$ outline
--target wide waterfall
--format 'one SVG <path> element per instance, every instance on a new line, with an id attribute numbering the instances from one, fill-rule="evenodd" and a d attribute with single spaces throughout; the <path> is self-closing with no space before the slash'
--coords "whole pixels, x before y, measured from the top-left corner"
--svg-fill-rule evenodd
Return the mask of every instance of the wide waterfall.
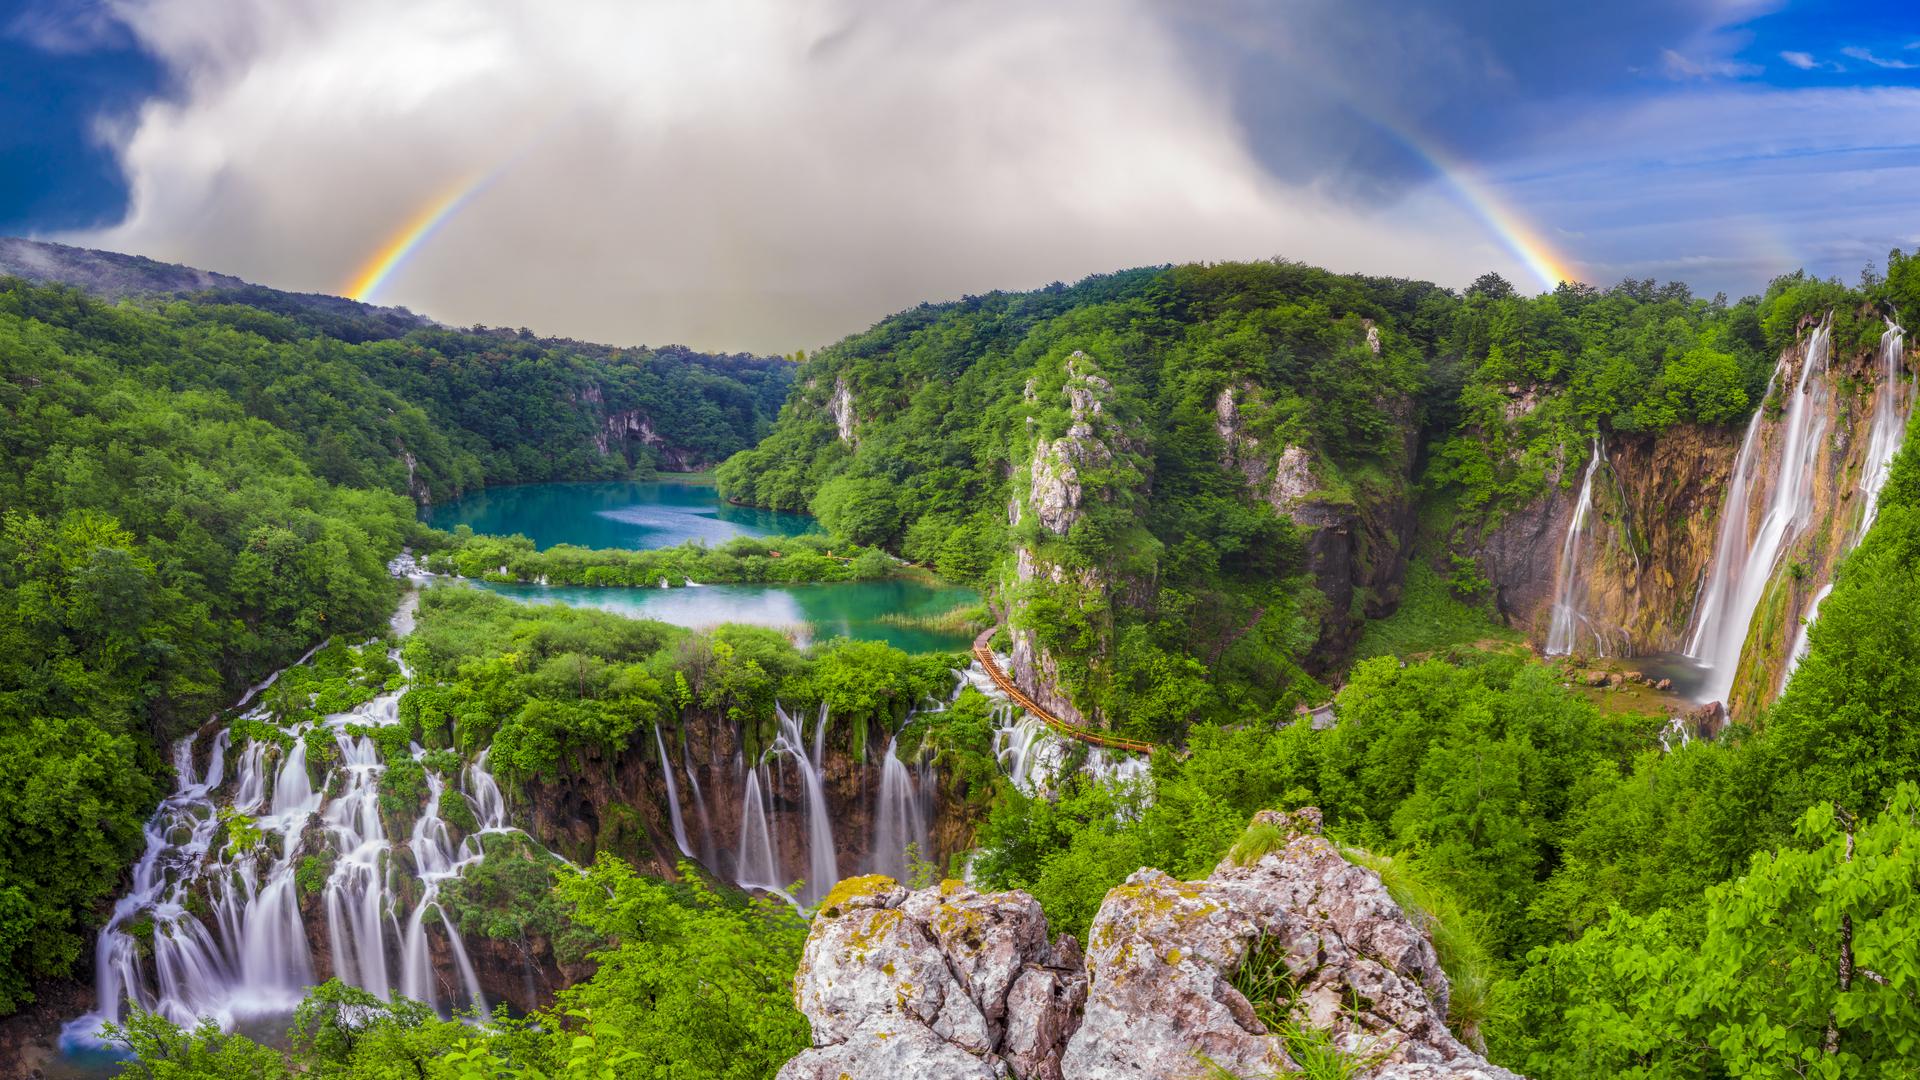
<path id="1" fill-rule="evenodd" d="M 1854 534 L 1855 543 L 1870 529 L 1877 515 L 1879 497 L 1888 479 L 1892 462 L 1903 442 L 1908 420 L 1914 405 L 1913 384 L 1906 371 L 1903 328 L 1888 318 L 1878 351 L 1878 375 L 1882 385 L 1877 397 L 1859 488 L 1865 497 L 1862 519 Z"/>
<path id="2" fill-rule="evenodd" d="M 1785 397 L 1773 441 L 1762 437 L 1769 426 L 1764 407 L 1754 412 L 1737 458 L 1722 513 L 1717 541 L 1687 653 L 1708 669 L 1700 699 L 1725 701 L 1733 685 L 1750 623 L 1783 553 L 1807 523 L 1813 508 L 1813 473 L 1824 431 L 1824 382 L 1814 377 L 1824 371 L 1828 358 L 1830 323 L 1824 320 L 1810 335 L 1797 382 Z M 1767 489 L 1771 479 L 1770 495 L 1756 529 L 1749 509 Z M 1769 382 L 1769 395 L 1782 378 L 1786 357 Z M 1777 459 L 1767 452 L 1770 442 L 1780 446 Z"/>
<path id="3" fill-rule="evenodd" d="M 1557 593 L 1546 648 L 1546 655 L 1565 655 L 1573 652 L 1577 644 L 1579 627 L 1587 622 L 1578 607 L 1578 581 L 1581 549 L 1587 523 L 1592 510 L 1594 477 L 1604 458 L 1603 446 L 1597 435 L 1593 441 L 1592 455 L 1586 468 L 1574 512 L 1562 545 L 1558 574 Z M 1604 641 L 1595 633 L 1595 650 L 1604 653 Z"/>
<path id="4" fill-rule="evenodd" d="M 243 1018 L 288 1013 L 316 981 L 314 954 L 301 902 L 303 891 L 319 889 L 333 975 L 384 998 L 400 993 L 443 1009 L 486 1009 L 488 1005 L 460 934 L 439 903 L 441 885 L 484 857 L 475 835 L 464 838 L 456 854 L 441 808 L 446 798 L 466 798 L 483 831 L 510 831 L 497 785 L 485 769 L 485 754 L 465 770 L 466 790 L 451 790 L 440 772 L 427 770 L 428 800 L 402 850 L 387 837 L 379 806 L 379 781 L 387 768 L 368 729 L 394 725 L 407 672 L 396 650 L 388 654 L 402 672 L 403 688 L 380 694 L 351 711 L 295 725 L 284 745 L 252 740 L 235 750 L 227 728 L 181 739 L 172 750 L 177 784 L 145 826 L 146 845 L 131 884 L 96 941 L 96 1009 L 68 1025 L 62 1038 L 78 1046 L 95 1042 L 102 1023 L 124 1021 L 129 1003 L 189 1026 L 206 1017 L 227 1028 Z M 443 935 L 458 984 L 446 995 L 435 977 L 430 939 Z M 329 746 L 335 760 L 316 789 L 307 761 L 311 746 Z M 195 746 L 209 747 L 205 774 L 195 771 Z M 271 724 L 266 706 L 255 706 L 243 718 Z M 269 679 L 242 698 L 242 708 L 270 684 Z M 225 808 L 216 801 L 224 785 L 231 789 Z M 425 762 L 426 750 L 413 746 L 413 760 Z M 230 842 L 216 850 L 214 840 L 224 831 Z"/>

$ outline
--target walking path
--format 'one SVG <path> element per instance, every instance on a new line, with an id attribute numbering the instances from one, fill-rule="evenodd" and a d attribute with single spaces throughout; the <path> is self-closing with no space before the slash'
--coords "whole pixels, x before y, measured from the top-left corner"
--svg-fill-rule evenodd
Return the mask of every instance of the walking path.
<path id="1" fill-rule="evenodd" d="M 977 637 L 973 646 L 973 654 L 992 680 L 1018 705 L 1041 720 L 1056 733 L 1091 745 L 1149 754 L 1155 747 L 1153 743 L 1123 738 L 1106 732 L 1068 723 L 1035 702 L 1018 688 L 1000 667 L 989 643 L 998 627 L 990 627 Z"/>

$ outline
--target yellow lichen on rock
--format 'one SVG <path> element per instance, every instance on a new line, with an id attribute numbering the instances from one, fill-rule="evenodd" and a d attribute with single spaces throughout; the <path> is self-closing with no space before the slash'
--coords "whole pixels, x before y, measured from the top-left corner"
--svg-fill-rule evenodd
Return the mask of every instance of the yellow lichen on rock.
<path id="1" fill-rule="evenodd" d="M 897 887 L 897 882 L 885 875 L 875 874 L 843 879 L 833 887 L 822 901 L 819 910 L 822 916 L 830 918 L 838 917 L 852 900 L 883 894 Z"/>

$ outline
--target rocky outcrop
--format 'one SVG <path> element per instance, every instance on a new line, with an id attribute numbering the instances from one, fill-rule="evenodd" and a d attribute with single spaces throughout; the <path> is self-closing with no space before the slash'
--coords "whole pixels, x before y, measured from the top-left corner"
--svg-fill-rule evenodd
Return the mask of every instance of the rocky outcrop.
<path id="1" fill-rule="evenodd" d="M 835 422 L 839 440 L 845 443 L 857 445 L 856 430 L 857 423 L 851 391 L 844 375 L 836 377 L 829 408 Z"/>
<path id="2" fill-rule="evenodd" d="M 795 1001 L 812 1023 L 813 1046 L 783 1067 L 781 1080 L 894 1080 L 921 1077 L 1044 1080 L 1191 1080 L 1210 1062 L 1239 1076 L 1259 1077 L 1297 1072 L 1285 1033 L 1271 1030 L 1261 1016 L 1320 1032 L 1375 1080 L 1515 1080 L 1454 1037 L 1444 1022 L 1450 987 L 1427 934 L 1394 904 L 1375 872 L 1348 862 L 1320 832 L 1318 811 L 1263 812 L 1255 822 L 1280 829 L 1285 842 L 1244 865 L 1224 861 L 1205 881 L 1185 882 L 1146 868 L 1109 892 L 1093 923 L 1084 962 L 1069 937 L 1052 942 L 1037 904 L 1024 893 L 980 894 L 959 881 L 912 893 L 881 877 L 842 883 L 816 917 L 795 982 Z M 1251 1002 L 1234 980 L 1254 954 L 1285 965 L 1288 1000 Z"/>
<path id="3" fill-rule="evenodd" d="M 659 467 L 671 472 L 692 472 L 712 467 L 716 462 L 706 460 L 693 451 L 672 444 L 656 431 L 651 417 L 641 410 L 621 410 L 607 413 L 594 437 L 595 446 L 603 457 L 623 451 L 628 444 L 637 444 L 651 452 Z"/>
<path id="4" fill-rule="evenodd" d="M 1086 982 L 1072 938 L 1049 943 L 1047 922 L 1036 901 L 1025 893 L 980 894 L 957 880 L 911 894 L 888 878 L 875 876 L 844 881 L 824 900 L 794 980 L 796 1002 L 812 1023 L 813 1046 L 783 1067 L 780 1080 L 1004 1078 L 1010 1074 L 1035 1080 L 1060 1080 L 1059 1058 L 1085 995 Z"/>
<path id="5" fill-rule="evenodd" d="M 1061 391 L 1069 407 L 1068 426 L 1057 438 L 1038 435 L 1025 470 L 1025 496 L 1016 495 L 1009 507 L 1009 523 L 1017 525 L 1031 515 L 1047 536 L 1065 537 L 1083 517 L 1089 498 L 1112 499 L 1117 493 L 1098 486 L 1090 491 L 1087 473 L 1112 466 L 1131 445 L 1125 434 L 1113 426 L 1105 404 L 1113 389 L 1084 352 L 1076 351 L 1066 358 Z M 1059 664 L 1034 633 L 1015 619 L 1012 628 L 1011 668 L 1013 681 L 1038 703 L 1069 722 L 1082 723 L 1088 720 L 1061 686 Z M 1112 585 L 1100 571 L 1087 567 L 1071 568 L 1052 561 L 1033 546 L 1021 544 L 1016 551 L 1014 588 L 1042 580 L 1059 585 L 1072 584 L 1087 602 L 1104 608 Z M 1038 404 L 1037 382 L 1029 379 L 1024 399 L 1030 406 Z M 1029 416 L 1029 427 L 1038 422 Z"/>
<path id="6" fill-rule="evenodd" d="M 1329 484 L 1336 470 L 1307 447 L 1291 443 L 1276 447 L 1263 445 L 1246 413 L 1264 405 L 1265 389 L 1244 381 L 1222 388 L 1215 398 L 1215 429 L 1223 444 L 1225 465 L 1245 478 L 1250 492 L 1306 532 L 1307 566 L 1326 605 L 1320 612 L 1321 631 L 1312 661 L 1321 671 L 1337 668 L 1348 656 L 1366 618 L 1384 617 L 1398 606 L 1415 519 L 1409 492 L 1418 439 L 1413 402 L 1404 397 L 1380 403 L 1384 411 L 1399 419 L 1400 441 L 1382 449 L 1386 459 L 1385 482 Z M 1378 327 L 1366 323 L 1366 346 L 1377 354 L 1382 346 Z"/>

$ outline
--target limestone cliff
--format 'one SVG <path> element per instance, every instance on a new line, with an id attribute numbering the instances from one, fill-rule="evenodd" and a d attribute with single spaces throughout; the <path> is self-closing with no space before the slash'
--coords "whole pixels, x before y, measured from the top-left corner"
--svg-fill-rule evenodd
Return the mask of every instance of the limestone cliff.
<path id="1" fill-rule="evenodd" d="M 1144 494 L 1148 481 L 1136 471 L 1113 468 L 1127 456 L 1133 441 L 1106 408 L 1113 385 L 1099 373 L 1092 359 L 1077 349 L 1065 361 L 1056 396 L 1067 404 L 1065 431 L 1049 436 L 1034 413 L 1044 412 L 1051 398 L 1043 400 L 1035 378 L 1028 381 L 1023 400 L 1031 410 L 1025 425 L 1032 449 L 1015 459 L 1024 461 L 1009 508 L 1009 525 L 1035 524 L 1036 538 L 1017 544 L 1013 572 L 1005 592 L 1011 599 L 1012 677 L 1025 693 L 1056 715 L 1075 723 L 1088 721 L 1063 682 L 1060 661 L 1041 640 L 1040 629 L 1024 617 L 1024 603 L 1036 586 L 1054 586 L 1098 623 L 1104 623 L 1114 584 L 1101 569 L 1069 564 L 1050 555 L 1049 544 L 1070 534 L 1093 500 L 1108 502 Z M 1101 647 L 1082 660 L 1097 669 Z M 1128 487 L 1126 480 L 1138 480 L 1138 487 Z"/>
<path id="2" fill-rule="evenodd" d="M 1243 380 L 1220 390 L 1214 401 L 1215 429 L 1225 450 L 1225 465 L 1245 478 L 1249 492 L 1305 531 L 1309 573 L 1326 604 L 1320 614 L 1320 635 L 1313 660 L 1328 671 L 1345 662 L 1366 619 L 1389 615 L 1398 605 L 1415 518 L 1409 490 L 1420 434 L 1414 402 L 1404 394 L 1382 402 L 1383 412 L 1396 419 L 1397 440 L 1380 450 L 1383 466 L 1347 477 L 1323 453 L 1297 444 L 1266 446 L 1252 430 L 1246 414 L 1262 410 L 1268 393 L 1257 384 Z M 1380 328 L 1363 319 L 1366 347 L 1377 356 L 1383 347 Z"/>
<path id="3" fill-rule="evenodd" d="M 1746 514 L 1736 531 L 1744 544 L 1762 532 L 1780 484 L 1795 484 L 1802 497 L 1784 524 L 1789 536 L 1767 573 L 1765 593 L 1753 616 L 1728 705 L 1735 715 L 1749 712 L 1779 692 L 1804 618 L 1859 535 L 1866 506 L 1862 477 L 1871 464 L 1871 428 L 1877 415 L 1905 416 L 1913 402 L 1905 354 L 1893 364 L 1900 375 L 1888 378 L 1885 358 L 1859 345 L 1811 348 L 1827 320 L 1814 314 L 1802 321 L 1797 341 L 1779 356 L 1768 399 L 1746 427 L 1677 424 L 1660 433 L 1609 433 L 1592 485 L 1592 511 L 1579 541 L 1570 582 L 1563 582 L 1561 560 L 1586 462 L 1585 447 L 1565 447 L 1562 468 L 1538 498 L 1503 513 L 1491 529 L 1464 522 L 1453 535 L 1455 549 L 1472 555 L 1493 585 L 1500 615 L 1544 647 L 1562 584 L 1579 621 L 1574 648 L 1583 653 L 1627 657 L 1687 651 L 1716 552 L 1725 541 L 1723 514 L 1737 485 L 1743 491 Z M 1789 462 L 1787 404 L 1806 410 L 1797 460 Z"/>
<path id="4" fill-rule="evenodd" d="M 1696 594 L 1712 555 L 1716 520 L 1739 444 L 1739 430 L 1681 423 L 1657 435 L 1633 433 L 1610 436 L 1594 484 L 1594 506 L 1577 567 L 1577 601 L 1585 618 L 1578 647 L 1583 652 L 1622 656 L 1681 651 Z M 1504 515 L 1493 529 L 1478 537 L 1465 528 L 1459 539 L 1493 585 L 1496 609 L 1509 624 L 1524 629 L 1535 643 L 1545 645 L 1557 588 L 1562 543 L 1573 515 L 1585 456 L 1571 447 L 1563 471 L 1540 497 Z"/>
<path id="5" fill-rule="evenodd" d="M 1288 1050 L 1289 1034 L 1270 1029 L 1261 1015 L 1319 1033 L 1373 1080 L 1514 1080 L 1513 1074 L 1488 1063 L 1445 1027 L 1449 985 L 1427 934 L 1394 904 L 1375 872 L 1350 863 L 1320 832 L 1318 810 L 1261 813 L 1255 821 L 1284 829 L 1287 842 L 1244 865 L 1224 861 L 1205 881 L 1183 882 L 1146 868 L 1109 892 L 1093 923 L 1085 957 L 1070 936 L 1052 940 L 1039 906 L 1024 893 L 981 894 L 957 880 L 913 893 L 879 877 L 844 882 L 820 908 L 795 979 L 795 1001 L 812 1025 L 813 1045 L 782 1068 L 780 1080 L 1190 1080 L 1212 1063 L 1237 1076 L 1264 1077 L 1299 1072 Z M 1280 957 L 1293 991 L 1287 1001 L 1250 1001 L 1233 980 L 1254 955 Z"/>

